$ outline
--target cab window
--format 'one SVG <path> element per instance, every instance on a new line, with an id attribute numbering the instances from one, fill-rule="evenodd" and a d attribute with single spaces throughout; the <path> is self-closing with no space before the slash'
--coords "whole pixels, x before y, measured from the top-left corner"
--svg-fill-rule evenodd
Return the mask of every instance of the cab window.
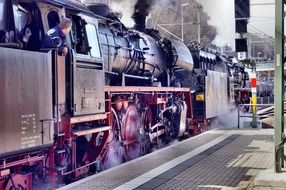
<path id="1" fill-rule="evenodd" d="M 32 51 L 38 51 L 40 48 L 41 41 L 44 35 L 44 32 L 41 17 L 41 13 L 36 3 L 34 2 L 29 3 L 23 2 L 24 3 L 20 2 L 22 3 L 17 4 L 17 9 L 14 9 L 15 29 L 16 32 L 15 37 L 18 40 L 22 41 L 24 36 L 29 29 L 30 31 L 31 36 L 30 34 L 28 41 L 24 46 L 23 49 L 29 50 Z"/>
<path id="2" fill-rule="evenodd" d="M 4 29 L 4 7 L 3 9 L 4 5 L 4 0 L 0 0 L 0 29 Z"/>
<path id="3" fill-rule="evenodd" d="M 92 57 L 97 58 L 101 58 L 101 54 L 99 46 L 98 36 L 97 33 L 96 28 L 95 26 L 91 24 L 87 24 L 86 26 L 86 30 L 88 42 L 90 47 L 90 53 Z"/>
<path id="4" fill-rule="evenodd" d="M 7 42 L 7 37 L 6 32 L 4 26 L 4 0 L 0 0 L 0 43 L 4 43 Z"/>
<path id="5" fill-rule="evenodd" d="M 97 31 L 95 25 L 87 23 L 86 21 L 79 16 L 75 15 L 71 15 L 72 21 L 73 21 L 72 32 L 72 39 L 73 49 L 75 49 L 76 53 L 84 55 L 89 55 L 92 57 L 97 58 L 101 58 L 101 53 L 100 51 L 98 38 Z"/>
<path id="6" fill-rule="evenodd" d="M 76 53 L 86 55 L 88 55 L 89 49 L 88 50 L 88 45 L 86 37 L 85 25 L 88 24 L 84 21 L 86 20 L 81 19 L 81 17 L 74 15 L 71 16 L 73 22 L 72 29 L 72 39 L 73 49 L 75 49 Z"/>
<path id="7" fill-rule="evenodd" d="M 58 13 L 56 11 L 53 11 L 49 12 L 47 16 L 48 20 L 49 28 L 53 28 L 58 25 L 60 21 Z"/>

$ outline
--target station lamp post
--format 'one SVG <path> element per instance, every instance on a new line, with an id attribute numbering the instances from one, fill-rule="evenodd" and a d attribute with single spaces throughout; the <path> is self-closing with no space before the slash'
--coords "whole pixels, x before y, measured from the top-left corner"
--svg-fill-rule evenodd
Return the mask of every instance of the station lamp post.
<path id="1" fill-rule="evenodd" d="M 197 18 L 198 32 L 197 31 L 198 35 L 198 43 L 202 42 L 201 41 L 201 9 L 204 7 L 200 4 L 198 4 L 193 7 L 197 9 Z"/>
<path id="2" fill-rule="evenodd" d="M 188 3 L 183 3 L 185 4 L 181 4 L 181 35 L 182 43 L 184 40 L 184 7 L 188 6 L 190 4 Z"/>

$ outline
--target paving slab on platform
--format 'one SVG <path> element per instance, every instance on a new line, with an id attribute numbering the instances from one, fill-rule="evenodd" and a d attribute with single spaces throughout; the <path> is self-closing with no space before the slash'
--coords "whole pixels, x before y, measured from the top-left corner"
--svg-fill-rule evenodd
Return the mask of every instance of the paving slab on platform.
<path id="1" fill-rule="evenodd" d="M 273 167 L 273 129 L 265 130 L 223 130 L 219 130 L 213 130 L 162 149 L 140 158 L 110 169 L 95 175 L 61 188 L 61 190 L 68 189 L 79 189 L 83 190 L 92 189 L 160 189 L 200 189 L 204 190 L 233 189 L 251 189 L 260 190 L 255 187 L 254 180 L 258 173 L 265 169 Z"/>
<path id="2" fill-rule="evenodd" d="M 285 188 L 286 190 L 286 172 L 279 173 L 275 173 L 274 170 L 274 168 L 270 168 L 272 169 L 265 170 L 259 173 L 255 180 L 255 185 L 257 186 L 266 187 L 277 187 Z"/>

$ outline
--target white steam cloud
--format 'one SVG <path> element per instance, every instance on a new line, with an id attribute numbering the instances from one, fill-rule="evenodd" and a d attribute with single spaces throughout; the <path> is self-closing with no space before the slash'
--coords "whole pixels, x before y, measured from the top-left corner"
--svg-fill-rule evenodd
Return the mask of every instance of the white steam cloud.
<path id="1" fill-rule="evenodd" d="M 211 129 L 224 128 L 237 128 L 238 126 L 238 112 L 237 107 L 235 110 L 232 105 L 229 105 L 228 108 L 228 113 L 217 117 L 216 119 L 212 121 L 210 128 Z"/>
<path id="2" fill-rule="evenodd" d="M 133 27 L 135 23 L 133 19 L 132 18 L 133 12 L 134 14 L 135 5 L 137 1 L 135 0 L 122 0 L 115 2 L 115 1 L 111 3 L 110 8 L 115 12 L 121 13 L 122 15 L 121 19 L 124 25 L 129 28 Z"/>
<path id="3" fill-rule="evenodd" d="M 235 30 L 234 9 L 234 1 L 232 0 L 198 0 L 198 2 L 202 4 L 204 8 L 204 10 L 210 17 L 210 19 L 209 24 L 215 26 L 218 34 L 213 42 L 216 45 L 222 47 L 226 45 L 230 46 L 234 49 Z"/>

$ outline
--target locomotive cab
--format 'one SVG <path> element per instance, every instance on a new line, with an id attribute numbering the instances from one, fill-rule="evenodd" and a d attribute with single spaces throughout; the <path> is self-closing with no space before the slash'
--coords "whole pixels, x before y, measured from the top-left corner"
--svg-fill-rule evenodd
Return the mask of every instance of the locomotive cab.
<path id="1" fill-rule="evenodd" d="M 59 6 L 43 3 L 39 3 L 42 13 L 42 18 L 44 22 L 44 27 L 46 32 L 57 25 L 62 17 L 66 17 L 71 19 L 73 23 L 72 29 L 70 33 L 67 37 L 67 40 L 70 52 L 66 57 L 61 56 L 57 56 L 56 63 L 58 67 L 58 73 L 59 82 L 58 86 L 59 90 L 59 105 L 67 105 L 62 107 L 61 111 L 65 109 L 71 116 L 75 116 L 93 114 L 102 113 L 105 111 L 104 92 L 104 66 L 102 58 L 98 39 L 97 30 L 98 25 L 97 21 L 87 9 L 74 1 L 70 2 L 65 1 L 62 3 L 66 3 L 67 8 L 64 10 Z M 74 6 L 74 8 L 71 8 L 67 5 Z"/>

